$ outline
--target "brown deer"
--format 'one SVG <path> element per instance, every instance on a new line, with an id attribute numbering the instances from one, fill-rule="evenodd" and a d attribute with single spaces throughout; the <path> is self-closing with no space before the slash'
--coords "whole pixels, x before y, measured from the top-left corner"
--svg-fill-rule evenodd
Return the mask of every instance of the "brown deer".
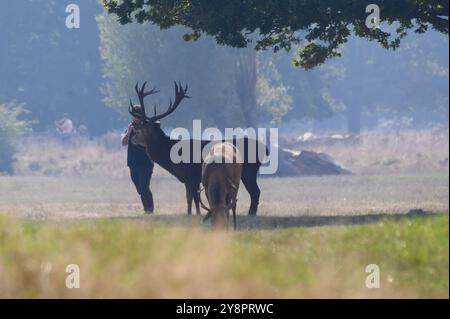
<path id="1" fill-rule="evenodd" d="M 140 124 L 133 124 L 136 132 L 132 140 L 132 143 L 143 145 L 146 149 L 148 156 L 155 162 L 176 177 L 180 182 L 184 183 L 186 191 L 187 206 L 188 206 L 187 212 L 190 216 L 192 212 L 192 201 L 194 201 L 196 208 L 196 213 L 200 215 L 199 196 L 199 187 L 201 182 L 202 170 L 202 163 L 198 163 L 194 161 L 192 151 L 190 155 L 191 159 L 189 163 L 182 162 L 178 163 L 174 163 L 170 158 L 170 154 L 172 147 L 181 141 L 170 139 L 160 127 L 160 120 L 174 112 L 184 98 L 191 98 L 185 94 L 188 88 L 187 85 L 183 88 L 181 83 L 175 83 L 175 101 L 170 100 L 169 108 L 162 114 L 156 114 L 156 104 L 154 108 L 154 116 L 148 117 L 145 111 L 144 98 L 156 90 L 145 91 L 146 81 L 140 89 L 136 83 L 135 88 L 141 107 L 139 112 L 130 100 L 129 110 L 130 114 L 141 119 Z M 245 153 L 241 154 L 243 161 L 241 179 L 251 198 L 251 204 L 248 213 L 250 215 L 256 215 L 260 194 L 260 190 L 257 184 L 257 174 L 261 163 L 258 157 L 251 161 L 247 160 L 256 156 L 249 156 L 249 139 L 245 136 L 242 141 L 238 142 L 244 146 Z M 182 142 L 188 144 L 190 150 L 194 150 L 194 140 L 190 139 Z M 259 147 L 263 147 L 266 155 L 268 155 L 268 148 L 263 144 L 258 142 L 256 145 L 256 153 Z M 202 151 L 205 146 L 212 141 L 200 141 Z M 233 139 L 233 144 L 236 145 L 238 139 Z"/>
<path id="2" fill-rule="evenodd" d="M 232 209 L 233 215 L 233 227 L 236 231 L 236 212 L 237 196 L 242 170 L 242 159 L 239 150 L 232 144 L 228 142 L 220 142 L 211 146 L 209 153 L 205 158 L 202 167 L 202 182 L 209 205 L 209 209 L 201 200 L 201 196 L 199 195 L 201 206 L 209 212 L 205 215 L 204 221 L 211 217 L 213 228 L 222 228 L 226 225 L 228 229 L 229 219 L 229 210 Z"/>

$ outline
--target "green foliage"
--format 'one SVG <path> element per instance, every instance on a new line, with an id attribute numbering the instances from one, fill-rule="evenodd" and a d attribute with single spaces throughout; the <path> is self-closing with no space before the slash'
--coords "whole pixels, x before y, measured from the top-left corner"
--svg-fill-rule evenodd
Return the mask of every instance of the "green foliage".
<path id="1" fill-rule="evenodd" d="M 289 93 L 289 88 L 283 84 L 281 77 L 273 60 L 263 56 L 259 64 L 260 68 L 259 75 L 256 86 L 257 92 L 257 103 L 260 112 L 263 112 L 270 116 L 270 124 L 275 125 L 279 125 L 282 119 L 292 108 L 292 98 Z"/>
<path id="2" fill-rule="evenodd" d="M 448 37 L 434 32 L 430 32 L 405 39 L 402 47 L 397 50 L 396 54 L 390 54 L 371 43 L 367 43 L 357 38 L 352 39 L 341 48 L 343 59 L 331 61 L 319 69 L 325 77 L 325 83 L 327 98 L 334 107 L 337 113 L 348 114 L 354 105 L 359 106 L 362 113 L 368 116 L 390 119 L 399 119 L 403 117 L 416 117 L 415 121 L 425 123 L 431 119 L 448 118 L 448 98 L 449 94 L 448 87 L 449 76 L 448 69 Z"/>
<path id="3" fill-rule="evenodd" d="M 20 100 L 26 103 L 30 119 L 34 120 L 33 126 L 36 131 L 44 131 L 54 127 L 54 122 L 67 112 L 76 126 L 86 125 L 91 133 L 98 134 L 109 129 L 114 125 L 116 114 L 101 103 L 101 93 L 98 86 L 101 81 L 98 30 L 94 16 L 104 11 L 99 1 L 81 1 L 81 29 L 68 29 L 65 24 L 66 17 L 65 8 L 71 2 L 54 0 L 21 0 L 7 2 L 2 1 L 0 5 L 0 38 L 2 42 L 0 65 L 0 101 Z"/>
<path id="4" fill-rule="evenodd" d="M 101 54 L 104 62 L 103 75 L 106 81 L 103 86 L 104 102 L 122 114 L 124 118 L 128 118 L 127 106 L 131 97 L 137 103 L 134 87 L 136 81 L 148 81 L 161 92 L 146 99 L 147 112 L 151 114 L 156 103 L 158 112 L 163 112 L 174 92 L 173 83 L 174 79 L 189 84 L 189 94 L 194 99 L 184 101 L 177 111 L 163 121 L 168 125 L 190 127 L 193 119 L 202 119 L 204 125 L 223 127 L 246 126 L 253 123 L 245 118 L 252 114 L 261 113 L 261 117 L 269 121 L 273 118 L 280 119 L 291 106 L 287 90 L 282 88 L 280 82 L 273 79 L 277 72 L 264 72 L 268 59 L 252 50 L 239 50 L 218 45 L 211 39 L 201 39 L 193 43 L 184 43 L 181 39 L 187 29 L 178 27 L 170 30 L 162 30 L 147 23 L 141 24 L 133 23 L 122 27 L 112 16 L 102 15 L 97 18 L 100 30 L 101 46 Z M 261 85 L 256 88 L 250 85 L 248 90 L 239 86 L 248 82 L 246 77 L 248 69 L 242 67 L 242 60 L 245 66 L 259 65 L 256 74 Z M 249 95 L 256 94 L 262 107 L 258 109 L 249 103 L 243 106 L 238 97 L 238 91 Z"/>
<path id="5" fill-rule="evenodd" d="M 100 30 L 101 44 L 101 54 L 104 62 L 103 69 L 103 75 L 106 80 L 102 88 L 105 104 L 112 107 L 126 118 L 129 116 L 127 107 L 131 98 L 137 104 L 137 98 L 134 88 L 137 81 L 141 83 L 148 80 L 150 85 L 155 87 L 161 92 L 145 99 L 148 114 L 153 114 L 154 104 L 158 113 L 164 112 L 174 94 L 173 81 L 180 81 L 189 85 L 188 93 L 193 99 L 183 101 L 179 108 L 170 116 L 164 119 L 165 126 L 178 126 L 191 127 L 193 118 L 201 118 L 207 125 L 222 123 L 233 120 L 238 121 L 239 115 L 236 98 L 233 94 L 234 88 L 233 78 L 234 71 L 232 57 L 228 49 L 221 49 L 211 40 L 197 42 L 192 45 L 184 43 L 180 40 L 184 31 L 179 28 L 170 30 L 161 31 L 156 27 L 148 25 L 131 24 L 126 26 L 122 26 L 109 16 L 102 15 L 97 18 Z"/>
<path id="6" fill-rule="evenodd" d="M 376 42 L 386 49 L 398 49 L 401 40 L 410 31 L 422 33 L 431 28 L 448 35 L 448 19 L 449 3 L 445 0 L 432 1 L 414 0 L 384 0 L 376 2 L 380 9 L 382 21 L 395 27 L 391 33 L 378 28 L 370 29 L 365 26 L 367 14 L 365 8 L 374 1 L 368 0 L 355 1 L 351 0 L 309 0 L 305 1 L 291 0 L 232 0 L 228 1 L 192 0 L 151 0 L 147 1 L 117 0 L 103 0 L 103 4 L 108 13 L 116 14 L 121 24 L 126 24 L 135 21 L 139 23 L 150 22 L 166 29 L 177 25 L 181 25 L 191 29 L 192 33 L 185 36 L 185 40 L 196 40 L 203 34 L 212 35 L 219 44 L 242 48 L 250 44 L 257 33 L 255 49 L 289 50 L 305 39 L 308 43 L 304 48 L 300 49 L 295 64 L 306 69 L 310 69 L 325 62 L 329 58 L 339 56 L 338 47 L 347 41 L 351 34 Z"/>
<path id="7" fill-rule="evenodd" d="M 25 113 L 24 105 L 13 102 L 5 104 L 0 104 L 0 172 L 3 171 L 11 172 L 11 165 L 13 162 L 17 144 L 20 136 L 25 132 L 29 125 L 28 121 L 20 120 L 19 117 Z"/>

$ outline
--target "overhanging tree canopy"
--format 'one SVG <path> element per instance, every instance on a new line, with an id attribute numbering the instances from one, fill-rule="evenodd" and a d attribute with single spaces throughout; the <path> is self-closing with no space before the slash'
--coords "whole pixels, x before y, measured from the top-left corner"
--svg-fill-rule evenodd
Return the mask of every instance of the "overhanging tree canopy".
<path id="1" fill-rule="evenodd" d="M 399 47 L 400 41 L 409 31 L 422 33 L 431 28 L 448 35 L 448 22 L 449 0 L 379 0 L 375 2 L 380 8 L 381 21 L 393 25 L 392 32 L 388 32 L 382 28 L 369 29 L 366 25 L 366 7 L 374 0 L 203 0 L 102 0 L 108 13 L 116 14 L 123 25 L 133 21 L 154 23 L 164 29 L 177 25 L 184 25 L 193 31 L 184 36 L 184 40 L 196 40 L 203 34 L 213 36 L 219 44 L 235 47 L 246 47 L 254 41 L 254 49 L 288 50 L 306 40 L 297 57 L 295 64 L 305 69 L 309 69 L 321 64 L 330 58 L 340 55 L 339 45 L 346 42 L 351 34 L 377 42 L 386 49 L 395 49 Z"/>

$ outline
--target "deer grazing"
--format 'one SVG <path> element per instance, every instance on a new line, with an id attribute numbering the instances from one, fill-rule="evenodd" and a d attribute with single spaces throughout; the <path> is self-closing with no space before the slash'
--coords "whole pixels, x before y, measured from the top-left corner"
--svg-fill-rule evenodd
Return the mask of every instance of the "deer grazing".
<path id="1" fill-rule="evenodd" d="M 193 162 L 193 155 L 191 151 L 191 161 L 187 163 L 185 162 L 175 163 L 171 160 L 170 155 L 172 147 L 181 141 L 171 139 L 165 134 L 160 125 L 160 120 L 174 112 L 184 98 L 191 98 L 185 94 L 188 89 L 187 85 L 183 88 L 181 83 L 175 83 L 175 98 L 173 104 L 171 99 L 169 106 L 165 112 L 161 114 L 156 114 L 156 104 L 154 110 L 154 115 L 149 118 L 146 114 L 144 100 L 145 96 L 153 94 L 156 90 L 145 91 L 146 81 L 140 89 L 136 83 L 135 89 L 141 106 L 139 111 L 130 100 L 129 110 L 130 114 L 141 119 L 140 124 L 134 124 L 136 133 L 132 139 L 132 143 L 144 146 L 149 157 L 155 162 L 174 176 L 185 185 L 187 205 L 187 212 L 190 216 L 192 212 L 192 201 L 194 201 L 196 208 L 196 213 L 200 215 L 199 190 L 202 174 L 202 163 Z M 249 139 L 245 137 L 239 143 L 244 146 L 245 153 L 241 154 L 243 161 L 241 179 L 251 198 L 251 204 L 248 213 L 250 215 L 256 215 L 260 194 L 260 190 L 257 184 L 257 174 L 261 163 L 259 159 L 249 161 L 248 151 Z M 189 149 L 194 151 L 194 139 L 183 141 L 183 143 L 189 143 Z M 259 147 L 264 147 L 266 156 L 269 153 L 266 146 L 259 142 L 255 144 L 257 152 Z M 201 150 L 212 141 L 200 140 Z M 233 139 L 233 144 L 236 145 L 238 139 Z M 256 156 L 249 156 L 253 159 Z"/>
<path id="2" fill-rule="evenodd" d="M 201 206 L 208 212 L 203 220 L 212 219 L 212 224 L 214 228 L 222 228 L 226 225 L 228 229 L 229 219 L 229 210 L 231 209 L 233 213 L 233 227 L 236 231 L 236 214 L 237 196 L 242 170 L 242 159 L 239 150 L 232 144 L 228 142 L 223 142 L 212 145 L 208 154 L 205 158 L 202 167 L 202 182 L 209 205 L 209 209 L 201 200 L 201 196 L 199 195 Z"/>

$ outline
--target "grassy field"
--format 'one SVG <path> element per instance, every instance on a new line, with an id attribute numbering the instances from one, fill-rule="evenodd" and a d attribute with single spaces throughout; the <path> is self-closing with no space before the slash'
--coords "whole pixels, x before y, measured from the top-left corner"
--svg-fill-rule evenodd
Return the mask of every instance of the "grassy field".
<path id="1" fill-rule="evenodd" d="M 289 216 L 294 217 L 406 213 L 411 209 L 419 208 L 435 212 L 448 212 L 449 188 L 449 178 L 447 173 L 404 175 L 376 175 L 294 178 L 259 178 L 261 193 L 259 215 L 266 217 Z M 25 217 L 45 219 L 52 218 L 89 218 L 142 217 L 140 201 L 130 179 L 55 177 L 40 177 L 0 176 L 0 211 L 18 217 Z M 152 178 L 152 189 L 154 193 L 156 209 L 156 218 L 173 220 L 170 215 L 184 215 L 186 211 L 185 191 L 183 185 L 172 177 L 168 178 Z M 238 214 L 245 215 L 249 205 L 249 195 L 243 187 L 238 196 Z"/>
<path id="2" fill-rule="evenodd" d="M 357 297 L 448 297 L 448 224 L 449 179 L 447 174 L 431 174 L 293 178 L 260 178 L 262 192 L 259 216 L 251 218 L 245 215 L 249 202 L 245 189 L 239 193 L 238 232 L 214 233 L 195 216 L 187 217 L 183 186 L 172 178 L 158 177 L 152 181 L 157 211 L 153 216 L 143 216 L 137 195 L 128 179 L 0 176 L 0 297 L 207 297 Z M 76 264 L 80 266 L 81 289 L 67 289 L 65 284 L 67 264 Z M 368 289 L 365 285 L 366 275 L 365 266 L 376 263 L 380 268 L 380 289 Z M 439 214 L 415 218 L 405 213 L 414 208 L 419 208 Z"/>
<path id="3" fill-rule="evenodd" d="M 427 217 L 403 218 L 395 221 L 386 219 L 372 224 L 355 226 L 333 226 L 238 232 L 214 232 L 196 227 L 176 227 L 148 220 L 35 221 L 25 220 L 19 221 L 0 215 L 0 297 L 92 297 L 96 298 L 123 297 L 191 297 L 218 298 L 291 297 L 297 298 L 308 297 L 371 297 L 448 297 L 448 248 L 448 215 Z M 68 289 L 65 285 L 67 264 L 77 264 L 80 268 L 80 289 Z M 378 264 L 380 271 L 380 289 L 370 289 L 365 286 L 368 264 Z"/>

